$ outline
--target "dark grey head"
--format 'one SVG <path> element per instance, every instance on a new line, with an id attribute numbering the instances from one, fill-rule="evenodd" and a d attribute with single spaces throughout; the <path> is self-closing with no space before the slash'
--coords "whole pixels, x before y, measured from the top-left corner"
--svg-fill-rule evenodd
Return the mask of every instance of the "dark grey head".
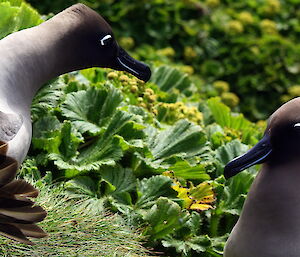
<path id="1" fill-rule="evenodd" d="M 299 159 L 300 153 L 300 98 L 295 98 L 280 107 L 277 111 L 273 113 L 269 119 L 268 125 L 264 134 L 264 137 L 251 149 L 243 155 L 236 158 L 227 164 L 224 170 L 224 174 L 226 178 L 230 178 L 243 170 L 255 164 L 267 162 L 271 165 L 280 163 L 281 164 Z"/>
<path id="2" fill-rule="evenodd" d="M 68 27 L 67 33 L 65 33 L 61 36 L 61 41 L 65 41 L 60 44 L 62 51 L 68 51 L 72 49 L 69 54 L 71 61 L 77 64 L 76 68 L 79 69 L 91 67 L 102 67 L 111 68 L 117 70 L 122 70 L 130 73 L 142 80 L 147 81 L 150 79 L 151 73 L 150 68 L 145 64 L 134 59 L 128 55 L 125 50 L 120 47 L 117 42 L 111 28 L 107 22 L 97 13 L 83 4 L 77 4 L 70 7 L 52 18 L 47 22 L 54 24 L 53 29 L 57 28 L 59 30 L 58 26 L 64 26 Z"/>

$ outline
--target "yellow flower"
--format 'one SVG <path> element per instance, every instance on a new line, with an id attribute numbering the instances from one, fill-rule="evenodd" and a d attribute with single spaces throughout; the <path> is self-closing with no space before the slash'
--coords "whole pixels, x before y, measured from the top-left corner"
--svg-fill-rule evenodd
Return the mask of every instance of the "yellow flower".
<path id="1" fill-rule="evenodd" d="M 208 7 L 213 8 L 218 7 L 220 4 L 220 0 L 206 0 L 205 3 Z"/>
<path id="2" fill-rule="evenodd" d="M 274 21 L 267 19 L 265 19 L 261 21 L 260 26 L 261 29 L 263 33 L 270 34 L 275 34 L 277 33 L 277 29 L 276 24 Z"/>
<path id="3" fill-rule="evenodd" d="M 241 23 L 245 25 L 249 24 L 253 24 L 254 22 L 254 21 L 253 17 L 251 13 L 246 11 L 244 11 L 240 13 L 238 18 L 240 22 L 243 22 Z"/>
<path id="4" fill-rule="evenodd" d="M 130 90 L 132 93 L 136 93 L 138 91 L 138 87 L 136 85 L 132 85 L 134 86 L 131 86 Z"/>
<path id="5" fill-rule="evenodd" d="M 243 24 L 240 21 L 236 20 L 233 20 L 229 21 L 226 25 L 226 30 L 228 34 L 236 35 L 237 34 L 241 34 L 244 30 Z"/>
<path id="6" fill-rule="evenodd" d="M 193 67 L 188 65 L 183 65 L 185 66 L 181 66 L 180 69 L 182 71 L 185 73 L 189 74 L 190 75 L 194 74 L 194 68 Z"/>
<path id="7" fill-rule="evenodd" d="M 171 47 L 166 47 L 168 48 L 164 48 L 157 51 L 158 53 L 158 55 L 163 55 L 167 57 L 174 57 L 175 55 L 175 50 Z"/>
<path id="8" fill-rule="evenodd" d="M 134 47 L 135 43 L 133 38 L 129 37 L 122 37 L 120 40 L 120 45 L 126 49 L 132 49 Z"/>
<path id="9" fill-rule="evenodd" d="M 229 90 L 229 85 L 228 83 L 224 81 L 219 80 L 214 82 L 213 81 L 213 86 L 219 93 L 220 94 L 224 92 L 228 92 Z"/>
<path id="10" fill-rule="evenodd" d="M 266 4 L 264 5 L 263 10 L 266 14 L 272 15 L 280 12 L 281 8 L 281 6 L 280 1 L 276 0 L 266 0 Z"/>
<path id="11" fill-rule="evenodd" d="M 186 46 L 184 49 L 184 58 L 187 60 L 191 60 L 197 57 L 197 52 L 190 46 Z"/>
<path id="12" fill-rule="evenodd" d="M 291 97 L 292 98 L 300 96 L 300 85 L 293 85 L 295 86 L 290 86 L 292 87 L 288 88 L 288 93 Z"/>
<path id="13" fill-rule="evenodd" d="M 114 79 L 118 78 L 118 73 L 113 71 L 114 72 L 109 72 L 107 75 L 108 79 Z"/>
<path id="14" fill-rule="evenodd" d="M 229 92 L 225 92 L 221 94 L 221 98 L 224 103 L 228 106 L 232 108 L 237 106 L 239 103 L 239 99 L 237 95 L 233 93 Z"/>
<path id="15" fill-rule="evenodd" d="M 128 82 L 129 81 L 129 77 L 126 75 L 121 75 L 119 78 L 120 81 L 123 82 Z"/>

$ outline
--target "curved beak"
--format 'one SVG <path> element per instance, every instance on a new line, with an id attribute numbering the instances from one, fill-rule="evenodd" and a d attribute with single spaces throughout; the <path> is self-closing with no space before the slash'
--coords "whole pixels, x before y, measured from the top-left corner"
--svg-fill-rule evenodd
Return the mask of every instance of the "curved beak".
<path id="1" fill-rule="evenodd" d="M 264 134 L 266 135 L 251 149 L 244 154 L 234 159 L 227 164 L 224 169 L 224 175 L 226 179 L 227 179 L 250 167 L 256 164 L 263 163 L 271 153 L 272 149 L 270 141 L 268 134 Z"/>
<path id="2" fill-rule="evenodd" d="M 146 82 L 150 79 L 151 75 L 151 71 L 148 65 L 136 60 L 129 55 L 123 48 L 119 47 L 119 51 L 117 57 L 117 65 L 116 69 L 125 71 L 130 73 L 136 77 Z"/>

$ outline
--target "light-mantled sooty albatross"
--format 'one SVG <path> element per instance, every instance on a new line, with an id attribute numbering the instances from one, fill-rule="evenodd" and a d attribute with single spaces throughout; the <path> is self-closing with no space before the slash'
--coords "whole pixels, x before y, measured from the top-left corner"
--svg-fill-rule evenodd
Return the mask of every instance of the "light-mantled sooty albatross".
<path id="1" fill-rule="evenodd" d="M 233 160 L 226 165 L 224 172 L 226 179 L 253 165 L 259 163 L 263 163 L 260 171 L 253 182 L 242 210 L 241 216 L 232 231 L 225 247 L 224 257 L 300 257 L 300 98 L 296 98 L 283 105 L 270 116 L 267 128 L 261 141 L 255 146 L 243 155 Z"/>
<path id="2" fill-rule="evenodd" d="M 67 72 L 92 67 L 103 67 L 126 71 L 145 81 L 149 80 L 151 72 L 148 66 L 132 58 L 117 44 L 110 26 L 99 14 L 82 4 L 77 4 L 67 9 L 40 25 L 11 34 L 0 41 L 0 164 L 0 234 L 26 244 L 33 244 L 27 237 L 41 238 L 47 235 L 36 223 L 43 220 L 47 214 L 40 206 L 36 206 L 29 198 L 38 196 L 38 191 L 24 180 L 16 179 L 17 169 L 24 159 L 30 146 L 32 129 L 30 114 L 30 106 L 33 98 L 39 88 L 49 80 Z"/>

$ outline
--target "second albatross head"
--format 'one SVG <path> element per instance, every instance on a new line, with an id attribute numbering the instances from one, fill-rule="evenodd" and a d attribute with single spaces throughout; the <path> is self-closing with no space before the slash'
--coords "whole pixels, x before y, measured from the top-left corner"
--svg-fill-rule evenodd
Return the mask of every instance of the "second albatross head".
<path id="1" fill-rule="evenodd" d="M 281 106 L 278 110 L 273 113 L 269 119 L 268 125 L 263 137 L 254 147 L 244 154 L 234 159 L 225 166 L 224 173 L 225 177 L 229 178 L 250 167 L 256 164 L 267 162 L 270 164 L 283 164 L 283 163 L 299 159 L 300 153 L 300 97 L 298 97 Z"/>

